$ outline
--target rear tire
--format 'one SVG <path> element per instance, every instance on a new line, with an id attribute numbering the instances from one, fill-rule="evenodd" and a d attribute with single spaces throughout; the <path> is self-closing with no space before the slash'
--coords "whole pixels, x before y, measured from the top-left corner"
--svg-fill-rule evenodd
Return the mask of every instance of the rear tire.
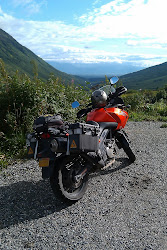
<path id="1" fill-rule="evenodd" d="M 55 166 L 54 172 L 50 179 L 50 181 L 51 187 L 54 193 L 57 198 L 62 199 L 64 198 L 70 201 L 74 202 L 82 198 L 86 191 L 88 184 L 88 173 L 81 179 L 77 181 L 74 178 L 74 176 L 84 169 L 83 160 L 69 157 L 66 157 L 61 163 L 59 166 Z"/>

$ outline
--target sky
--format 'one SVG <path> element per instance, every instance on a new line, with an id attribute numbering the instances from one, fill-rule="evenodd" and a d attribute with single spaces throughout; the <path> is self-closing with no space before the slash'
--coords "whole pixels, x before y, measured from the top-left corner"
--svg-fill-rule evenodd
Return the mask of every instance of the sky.
<path id="1" fill-rule="evenodd" d="M 72 0 L 0 0 L 0 28 L 14 37 L 17 41 L 31 50 L 36 54 L 45 60 L 50 61 L 77 63 L 90 63 L 115 62 L 120 64 L 127 63 L 142 67 L 147 67 L 162 63 L 167 61 L 167 32 L 166 28 L 167 20 L 167 0 Z"/>

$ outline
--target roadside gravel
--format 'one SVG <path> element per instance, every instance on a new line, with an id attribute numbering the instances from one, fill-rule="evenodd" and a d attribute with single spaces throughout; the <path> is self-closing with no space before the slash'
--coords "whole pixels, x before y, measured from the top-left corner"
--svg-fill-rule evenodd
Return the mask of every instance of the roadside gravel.
<path id="1" fill-rule="evenodd" d="M 152 249 L 167 250 L 167 187 L 166 183 L 167 153 L 167 128 L 160 128 L 162 123 L 158 122 L 129 122 L 126 128 L 126 130 L 131 140 L 137 159 L 133 164 L 129 165 L 126 155 L 121 149 L 118 153 L 116 161 L 111 168 L 100 173 L 91 174 L 88 189 L 84 197 L 76 203 L 70 206 L 57 200 L 54 196 L 50 187 L 48 180 L 42 180 L 40 170 L 36 162 L 32 160 L 10 166 L 0 174 L 0 249 L 91 249 L 130 249 L 145 250 Z"/>

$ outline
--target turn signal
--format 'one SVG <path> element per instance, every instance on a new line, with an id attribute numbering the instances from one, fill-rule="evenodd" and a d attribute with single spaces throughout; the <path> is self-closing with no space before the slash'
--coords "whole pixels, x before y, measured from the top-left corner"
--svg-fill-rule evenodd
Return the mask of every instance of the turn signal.
<path id="1" fill-rule="evenodd" d="M 40 135 L 41 137 L 41 138 L 45 139 L 49 139 L 50 138 L 50 134 L 48 133 L 44 133 Z"/>

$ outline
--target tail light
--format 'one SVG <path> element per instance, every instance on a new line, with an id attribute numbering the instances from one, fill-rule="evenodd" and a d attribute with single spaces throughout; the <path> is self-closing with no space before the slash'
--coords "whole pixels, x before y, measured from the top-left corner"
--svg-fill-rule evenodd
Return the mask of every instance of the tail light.
<path id="1" fill-rule="evenodd" d="M 51 137 L 49 133 L 44 133 L 39 136 L 43 139 L 49 139 Z"/>

